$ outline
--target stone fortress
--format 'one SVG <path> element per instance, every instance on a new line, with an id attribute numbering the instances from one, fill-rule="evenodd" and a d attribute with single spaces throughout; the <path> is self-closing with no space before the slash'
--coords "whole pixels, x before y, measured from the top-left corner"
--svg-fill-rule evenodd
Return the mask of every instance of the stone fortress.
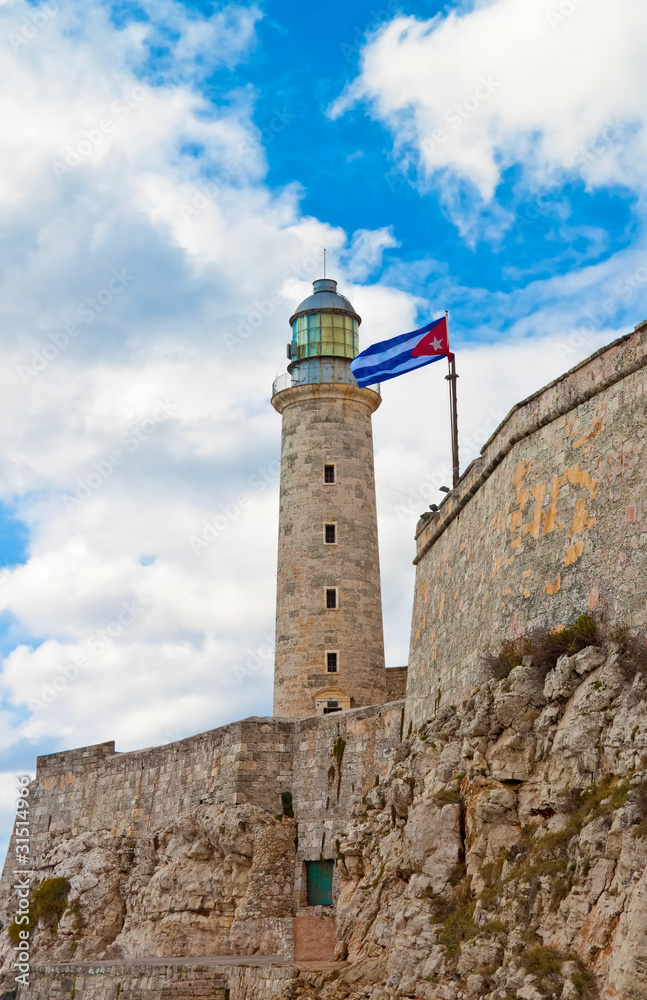
<path id="1" fill-rule="evenodd" d="M 365 964 L 345 984 L 368 984 L 364 997 L 439 997 L 585 995 L 542 992 L 531 983 L 515 993 L 474 986 L 453 985 L 446 965 L 410 982 L 383 964 L 398 952 L 393 931 L 408 920 L 379 880 L 392 877 L 417 911 L 450 887 L 457 864 L 479 877 L 480 865 L 519 836 L 523 810 L 539 821 L 556 813 L 555 788 L 609 770 L 604 732 L 613 733 L 614 759 L 636 770 L 643 738 L 639 695 L 604 715 L 595 767 L 583 751 L 562 751 L 556 775 L 530 795 L 542 756 L 557 768 L 546 741 L 572 703 L 569 681 L 551 681 L 553 695 L 525 693 L 487 679 L 482 655 L 537 628 L 556 629 L 589 612 L 596 621 L 621 624 L 644 645 L 647 628 L 647 321 L 513 408 L 437 511 L 423 514 L 416 529 L 416 574 L 409 667 L 385 669 L 370 415 L 381 405 L 379 391 L 357 387 L 349 365 L 358 352 L 359 316 L 331 279 L 320 279 L 292 317 L 288 374 L 275 381 L 271 403 L 282 419 L 274 716 L 237 722 L 166 746 L 119 754 L 111 742 L 39 758 L 31 795 L 31 850 L 37 883 L 52 878 L 68 879 L 68 906 L 53 922 L 33 927 L 30 987 L 13 990 L 14 839 L 2 874 L 2 986 L 8 998 L 111 1000 L 291 997 L 310 969 L 306 996 L 316 996 L 354 958 Z M 478 846 L 472 813 L 476 786 L 502 813 L 488 846 Z M 416 792 L 419 777 L 410 761 L 438 746 L 433 792 Z M 587 659 L 560 666 L 564 677 L 611 669 L 590 650 Z M 415 863 L 388 853 L 395 840 L 410 837 Z M 638 711 L 631 741 L 612 728 Z M 590 682 L 625 698 L 624 685 L 598 680 Z M 429 870 L 431 881 L 417 897 L 410 887 Z M 647 976 L 643 992 L 604 992 L 605 996 L 647 997 Z M 420 925 L 403 954 L 426 940 Z M 368 920 L 362 909 L 374 890 L 379 893 Z M 422 963 L 439 947 L 432 933 Z M 507 710 L 512 703 L 523 707 L 521 723 Z M 528 733 L 542 722 L 542 741 Z M 370 808 L 379 827 L 366 826 Z"/>

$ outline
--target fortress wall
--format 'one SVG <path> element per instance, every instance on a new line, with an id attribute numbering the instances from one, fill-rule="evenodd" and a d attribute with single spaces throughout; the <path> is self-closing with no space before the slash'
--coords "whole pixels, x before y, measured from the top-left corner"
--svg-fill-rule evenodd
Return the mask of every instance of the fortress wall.
<path id="1" fill-rule="evenodd" d="M 52 832 L 64 830 L 73 836 L 87 829 L 108 829 L 116 833 L 136 834 L 141 823 L 153 828 L 205 801 L 217 801 L 232 805 L 246 801 L 274 812 L 280 812 L 280 792 L 290 786 L 291 765 L 291 728 L 289 723 L 271 719 L 249 719 L 171 744 L 129 753 L 114 753 L 114 743 L 37 758 L 37 779 L 39 785 L 35 813 Z"/>
<path id="2" fill-rule="evenodd" d="M 497 430 L 436 514 L 420 520 L 417 532 L 417 566 L 407 690 L 407 721 L 416 725 L 432 716 L 440 701 L 458 703 L 482 677 L 481 653 L 529 629 L 566 624 L 589 610 L 606 622 L 625 623 L 641 634 L 647 628 L 647 322 L 515 407 Z"/>
<path id="3" fill-rule="evenodd" d="M 294 994 L 295 983 L 302 971 L 298 966 L 263 963 L 255 964 L 220 965 L 214 963 L 160 964 L 134 963 L 130 965 L 100 962 L 92 966 L 73 964 L 42 965 L 33 967 L 28 990 L 19 987 L 18 1000 L 69 1000 L 73 990 L 76 1000 L 158 1000 L 172 997 L 181 1000 L 228 1000 L 284 1000 Z"/>
<path id="4" fill-rule="evenodd" d="M 247 804 L 265 809 L 274 818 L 282 812 L 281 791 L 292 792 L 295 820 L 258 826 L 254 831 L 253 860 L 245 880 L 218 868 L 217 858 L 212 859 L 214 877 L 220 889 L 212 896 L 201 880 L 198 862 L 152 854 L 151 858 L 171 886 L 158 899 L 157 874 L 130 898 L 118 941 L 119 954 L 143 957 L 150 955 L 192 954 L 229 953 L 292 954 L 293 916 L 300 918 L 294 937 L 313 936 L 332 955 L 331 912 L 327 907 L 309 908 L 306 921 L 298 914 L 305 895 L 303 861 L 337 857 L 335 844 L 357 801 L 385 774 L 402 735 L 404 702 L 299 720 L 250 719 L 165 746 L 129 753 L 115 753 L 111 742 L 38 758 L 36 781 L 31 786 L 31 860 L 40 880 L 53 872 L 51 857 L 61 858 L 60 844 L 77 839 L 83 855 L 84 835 L 100 833 L 103 839 L 91 838 L 90 849 L 129 866 L 128 851 L 141 862 L 159 830 L 184 827 L 199 805 L 220 803 L 245 809 Z M 3 920 L 13 917 L 13 850 L 10 846 L 3 876 Z M 167 935 L 163 907 L 184 917 Z M 102 888 L 107 903 L 116 899 L 110 878 Z M 145 904 L 153 907 L 155 918 L 145 918 Z M 188 881 L 185 887 L 178 875 L 180 867 Z M 83 896 L 81 906 L 96 905 Z M 107 930 L 97 937 L 112 940 Z M 225 853 L 229 849 L 226 837 L 221 846 Z M 82 957 L 92 957 L 92 945 Z M 190 946 L 192 922 L 195 944 Z"/>
<path id="5" fill-rule="evenodd" d="M 404 699 L 406 694 L 407 672 L 408 667 L 404 666 L 403 667 L 387 668 L 385 672 L 386 678 L 386 702 L 390 702 Z"/>
<path id="6" fill-rule="evenodd" d="M 292 728 L 290 722 L 263 718 L 253 718 L 164 746 L 128 753 L 114 753 L 114 742 L 38 757 L 36 778 L 31 795 L 31 848 L 35 863 L 47 852 L 50 835 L 73 837 L 88 831 L 105 830 L 116 836 L 135 837 L 165 825 L 203 802 L 220 802 L 231 805 L 248 802 L 276 814 L 281 812 L 280 792 L 291 789 L 292 763 Z M 13 842 L 12 838 L 0 888 L 9 890 L 13 866 Z"/>
<path id="7" fill-rule="evenodd" d="M 115 996 L 127 1000 L 157 1000 L 161 997 L 185 997 L 208 998 L 212 1000 L 225 1000 L 228 994 L 228 978 L 229 970 L 191 964 L 183 965 L 140 964 L 124 965 L 108 963 L 98 963 L 94 966 L 67 964 L 37 966 L 33 968 L 28 989 L 19 987 L 18 997 L 33 1000 L 70 1000 L 71 995 L 79 1000 L 106 1000 Z"/>
<path id="8" fill-rule="evenodd" d="M 296 820 L 325 822 L 333 829 L 333 816 L 341 825 L 348 815 L 351 795 L 362 795 L 378 776 L 383 777 L 395 746 L 401 741 L 402 702 L 294 721 L 268 718 L 250 719 L 171 744 L 129 753 L 114 753 L 114 742 L 38 757 L 35 789 L 32 796 L 32 835 L 37 849 L 44 849 L 47 831 L 72 837 L 89 830 L 107 830 L 116 835 L 137 836 L 138 832 L 156 829 L 204 802 L 221 802 L 232 805 L 248 802 L 277 815 L 282 810 L 281 791 L 292 791 Z M 334 749 L 338 739 L 344 741 L 338 797 L 339 762 Z"/>
<path id="9" fill-rule="evenodd" d="M 351 814 L 353 807 L 374 784 L 376 776 L 384 778 L 396 748 L 402 740 L 404 702 L 394 703 L 300 720 L 295 723 L 293 801 L 299 836 L 297 860 L 336 859 L 335 841 Z"/>

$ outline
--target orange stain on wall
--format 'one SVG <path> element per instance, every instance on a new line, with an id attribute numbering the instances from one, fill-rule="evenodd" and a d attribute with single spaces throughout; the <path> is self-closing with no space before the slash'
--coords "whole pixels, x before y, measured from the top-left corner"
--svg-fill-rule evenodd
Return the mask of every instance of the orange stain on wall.
<path id="1" fill-rule="evenodd" d="M 584 545 L 582 540 L 578 540 L 575 544 L 571 544 L 564 559 L 564 565 L 567 566 L 576 562 L 583 552 Z"/>
<path id="2" fill-rule="evenodd" d="M 572 534 L 581 532 L 586 528 L 590 527 L 596 523 L 596 517 L 589 518 L 585 499 L 578 499 L 575 504 L 575 512 L 572 525 L 567 534 L 570 538 Z"/>

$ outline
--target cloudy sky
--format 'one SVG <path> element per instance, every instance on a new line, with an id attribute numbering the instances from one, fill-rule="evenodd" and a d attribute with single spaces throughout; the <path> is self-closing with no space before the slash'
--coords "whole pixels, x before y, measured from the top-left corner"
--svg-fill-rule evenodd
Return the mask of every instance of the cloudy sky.
<path id="1" fill-rule="evenodd" d="M 272 380 L 284 369 L 288 317 L 321 272 L 322 248 L 329 248 L 329 271 L 363 316 L 362 346 L 411 329 L 450 309 L 450 336 L 458 357 L 462 460 L 466 464 L 513 403 L 647 317 L 646 171 L 647 11 L 643 0 L 501 0 L 439 4 L 429 0 L 333 0 L 324 7 L 285 0 L 233 4 L 162 0 L 121 3 L 95 0 L 0 1 L 0 283 L 0 440 L 1 804 L 7 831 L 15 773 L 33 770 L 35 755 L 111 739 L 121 751 L 180 738 L 248 715 L 270 713 L 280 420 L 269 404 Z M 414 522 L 449 477 L 446 386 L 440 364 L 386 384 L 374 425 L 388 665 L 407 662 Z"/>

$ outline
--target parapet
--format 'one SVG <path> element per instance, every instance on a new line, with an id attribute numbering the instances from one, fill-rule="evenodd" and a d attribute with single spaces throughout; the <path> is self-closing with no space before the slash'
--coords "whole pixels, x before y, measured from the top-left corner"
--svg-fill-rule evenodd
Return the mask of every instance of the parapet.
<path id="1" fill-rule="evenodd" d="M 64 772 L 102 760 L 107 757 L 115 755 L 115 741 L 108 741 L 103 743 L 88 746 L 67 751 L 63 751 L 37 757 L 37 764 L 36 776 L 39 780 L 44 774 L 54 774 Z"/>
<path id="2" fill-rule="evenodd" d="M 386 668 L 385 674 L 386 678 L 386 701 L 390 702 L 404 699 L 406 693 L 407 675 L 408 670 L 407 666 L 402 666 L 393 668 Z"/>

